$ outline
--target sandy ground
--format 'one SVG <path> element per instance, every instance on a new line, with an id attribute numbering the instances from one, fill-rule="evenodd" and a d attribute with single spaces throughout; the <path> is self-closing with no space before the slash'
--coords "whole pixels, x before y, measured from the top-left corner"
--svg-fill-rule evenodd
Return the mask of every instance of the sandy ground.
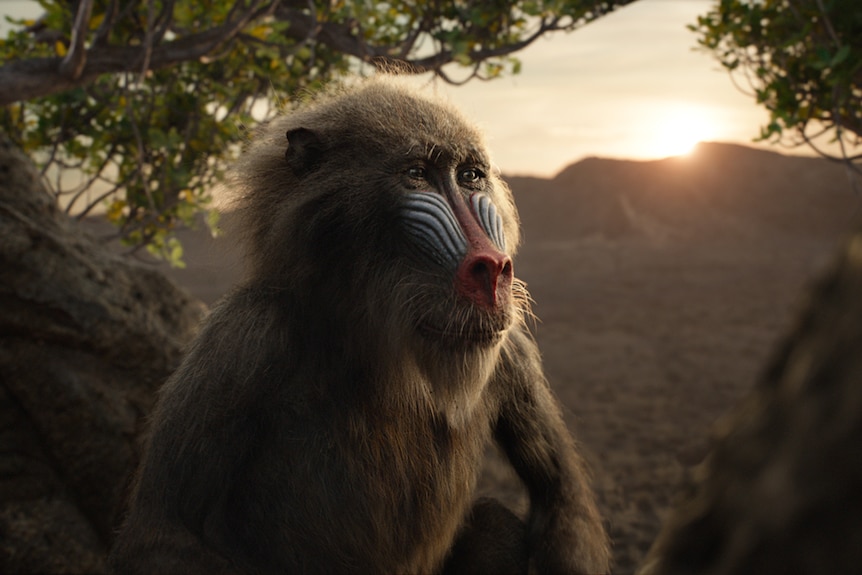
<path id="1" fill-rule="evenodd" d="M 670 162 L 577 164 L 553 181 L 511 178 L 522 213 L 526 242 L 515 262 L 516 274 L 528 283 L 540 322 L 534 326 L 549 377 L 569 423 L 592 467 L 596 492 L 614 542 L 615 574 L 631 575 L 654 538 L 687 469 L 706 455 L 712 426 L 752 386 L 804 299 L 806 287 L 827 264 L 859 201 L 847 191 L 843 172 L 812 160 L 798 160 L 736 148 L 714 147 L 696 166 Z M 213 242 L 200 233 L 183 235 L 189 268 L 167 272 L 205 302 L 212 303 L 236 278 L 241 266 L 230 235 Z M 481 487 L 523 510 L 527 501 L 503 462 L 491 459 Z"/>

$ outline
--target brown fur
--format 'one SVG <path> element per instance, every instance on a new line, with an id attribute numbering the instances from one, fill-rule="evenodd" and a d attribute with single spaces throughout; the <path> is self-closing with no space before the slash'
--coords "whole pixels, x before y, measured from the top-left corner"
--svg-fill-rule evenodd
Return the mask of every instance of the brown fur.
<path id="1" fill-rule="evenodd" d="M 608 572 L 607 541 L 579 458 L 542 373 L 538 351 L 521 320 L 528 300 L 523 285 L 515 279 L 498 309 L 487 310 L 458 298 L 450 272 L 420 265 L 398 224 L 399 197 L 411 185 L 404 172 L 418 161 L 443 180 L 461 165 L 480 166 L 487 175 L 475 186 L 492 197 L 503 217 L 510 256 L 519 242 L 517 216 L 508 187 L 493 174 L 480 134 L 449 106 L 416 94 L 390 79 L 377 79 L 327 96 L 269 124 L 247 152 L 239 170 L 249 258 L 249 277 L 216 307 L 183 365 L 163 388 L 125 522 L 110 559 L 117 573 L 432 573 L 472 564 L 496 573 L 502 565 L 531 566 L 541 572 L 595 574 Z M 531 509 L 526 525 L 487 501 L 470 513 L 473 492 L 486 444 L 492 437 L 500 443 L 531 494 Z"/>

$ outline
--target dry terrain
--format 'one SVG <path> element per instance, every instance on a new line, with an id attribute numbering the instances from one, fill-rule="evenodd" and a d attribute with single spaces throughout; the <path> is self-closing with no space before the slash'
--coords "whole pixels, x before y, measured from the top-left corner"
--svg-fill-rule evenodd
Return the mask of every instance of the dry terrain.
<path id="1" fill-rule="evenodd" d="M 596 489 L 614 541 L 617 574 L 631 574 L 654 537 L 688 468 L 704 457 L 714 423 L 752 386 L 804 299 L 807 288 L 830 259 L 836 245 L 859 217 L 861 199 L 851 192 L 843 169 L 821 160 L 793 158 L 736 146 L 709 144 L 700 146 L 693 156 L 647 163 L 589 159 L 568 167 L 552 180 L 508 177 L 521 211 L 526 241 L 516 261 L 516 274 L 528 282 L 540 321 L 534 326 L 551 383 L 564 406 L 565 416 L 591 462 Z M 188 269 L 167 272 L 204 302 L 213 303 L 237 278 L 242 265 L 230 233 L 213 242 L 204 233 L 183 233 Z M 482 486 L 522 508 L 526 502 L 502 463 L 492 459 Z"/>

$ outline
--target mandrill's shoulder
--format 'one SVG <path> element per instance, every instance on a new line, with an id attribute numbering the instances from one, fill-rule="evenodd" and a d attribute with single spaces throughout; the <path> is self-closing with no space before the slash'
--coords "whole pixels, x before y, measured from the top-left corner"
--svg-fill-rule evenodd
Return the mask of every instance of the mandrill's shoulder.
<path id="1" fill-rule="evenodd" d="M 288 323 L 284 317 L 285 311 L 278 308 L 278 298 L 260 289 L 237 287 L 216 303 L 207 318 L 203 321 L 199 334 L 189 349 L 182 364 L 167 383 L 165 392 L 176 386 L 190 388 L 211 387 L 219 383 L 223 387 L 239 386 L 239 382 L 258 381 L 256 388 L 265 387 L 266 374 L 278 371 L 283 374 L 292 372 L 290 365 L 295 362 Z"/>
<path id="2" fill-rule="evenodd" d="M 272 341 L 271 337 L 278 337 L 280 332 L 286 332 L 287 323 L 283 315 L 290 313 L 280 305 L 280 299 L 275 292 L 254 287 L 237 286 L 218 302 L 204 322 L 194 348 L 204 346 L 219 354 L 223 349 L 232 351 L 232 355 L 240 355 L 235 351 L 240 348 L 246 353 L 255 350 L 264 351 L 281 343 L 286 344 L 287 333 L 282 334 L 279 341 Z"/>

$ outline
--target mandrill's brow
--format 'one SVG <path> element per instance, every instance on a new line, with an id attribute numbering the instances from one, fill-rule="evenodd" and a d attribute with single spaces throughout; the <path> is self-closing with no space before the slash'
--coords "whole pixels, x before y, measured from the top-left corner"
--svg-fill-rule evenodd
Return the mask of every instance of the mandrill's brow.
<path id="1" fill-rule="evenodd" d="M 490 163 L 488 159 L 483 156 L 478 157 L 476 156 L 469 156 L 462 161 L 457 164 L 460 166 L 470 166 L 478 168 L 482 170 L 487 173 L 490 171 Z"/>
<path id="2" fill-rule="evenodd" d="M 490 173 L 490 160 L 483 155 L 473 154 L 460 154 L 444 149 L 437 148 L 424 155 L 412 153 L 404 156 L 405 163 L 413 165 L 420 163 L 442 171 L 449 170 L 454 170 L 465 167 L 473 167 L 478 168 L 486 173 Z"/>

